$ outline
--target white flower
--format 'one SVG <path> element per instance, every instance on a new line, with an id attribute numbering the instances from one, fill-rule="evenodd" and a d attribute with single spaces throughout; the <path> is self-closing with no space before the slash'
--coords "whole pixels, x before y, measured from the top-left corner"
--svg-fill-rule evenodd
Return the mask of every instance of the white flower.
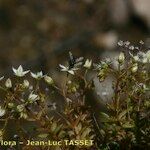
<path id="1" fill-rule="evenodd" d="M 121 39 L 119 42 L 118 40 L 118 45 L 121 46 L 125 45 L 124 44 L 124 43 Z"/>
<path id="2" fill-rule="evenodd" d="M 123 63 L 125 59 L 125 56 L 123 52 L 121 52 L 118 58 L 118 62 L 121 63 Z"/>
<path id="3" fill-rule="evenodd" d="M 45 74 L 44 79 L 49 85 L 52 85 L 54 82 L 52 78 L 46 75 Z"/>
<path id="4" fill-rule="evenodd" d="M 74 75 L 74 71 L 78 70 L 78 68 L 71 68 L 70 70 L 68 66 L 66 67 L 60 64 L 59 65 L 61 69 L 61 71 L 70 73 L 70 74 Z"/>
<path id="5" fill-rule="evenodd" d="M 129 52 L 129 53 L 134 60 L 134 61 L 144 63 L 150 63 L 150 50 L 145 53 L 140 51 L 139 53 L 138 51 L 138 54 L 134 56 L 133 54 Z"/>
<path id="6" fill-rule="evenodd" d="M 31 72 L 31 76 L 36 79 L 40 79 L 43 78 L 43 72 L 41 70 L 40 72 L 34 73 Z"/>
<path id="7" fill-rule="evenodd" d="M 29 86 L 30 85 L 28 80 L 24 80 L 23 85 L 25 88 L 28 88 Z"/>
<path id="8" fill-rule="evenodd" d="M 140 52 L 139 51 L 138 56 L 141 57 L 140 62 L 145 63 L 150 63 L 150 51 L 149 49 L 146 53 L 142 52 Z"/>
<path id="9" fill-rule="evenodd" d="M 127 47 L 131 44 L 130 43 L 129 41 L 125 41 L 124 43 L 125 47 Z"/>
<path id="10" fill-rule="evenodd" d="M 34 102 L 38 100 L 39 100 L 39 96 L 35 94 L 32 93 L 34 92 L 30 93 L 29 97 L 28 98 L 30 102 Z"/>
<path id="11" fill-rule="evenodd" d="M 138 64 L 137 63 L 133 64 L 132 68 L 131 69 L 131 70 L 133 73 L 137 72 L 138 68 Z"/>
<path id="12" fill-rule="evenodd" d="M 5 108 L 4 110 L 0 105 L 0 117 L 4 116 L 6 111 L 5 112 Z"/>
<path id="13" fill-rule="evenodd" d="M 139 43 L 143 45 L 144 43 L 141 39 Z"/>
<path id="14" fill-rule="evenodd" d="M 134 46 L 130 45 L 132 46 L 129 46 L 129 48 L 130 50 L 134 50 L 135 49 Z"/>
<path id="15" fill-rule="evenodd" d="M 14 73 L 16 76 L 21 77 L 25 76 L 29 71 L 30 70 L 24 71 L 21 65 L 17 68 L 18 69 L 12 68 L 12 69 Z"/>
<path id="16" fill-rule="evenodd" d="M 11 78 L 8 78 L 5 83 L 5 85 L 7 88 L 11 88 L 12 87 L 12 83 L 10 79 Z"/>
<path id="17" fill-rule="evenodd" d="M 85 68 L 90 69 L 92 64 L 92 60 L 87 59 L 84 65 Z"/>

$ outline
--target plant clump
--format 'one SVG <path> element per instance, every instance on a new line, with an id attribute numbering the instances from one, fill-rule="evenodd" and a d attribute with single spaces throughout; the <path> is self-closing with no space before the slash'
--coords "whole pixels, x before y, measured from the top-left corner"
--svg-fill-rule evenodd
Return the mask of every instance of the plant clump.
<path id="1" fill-rule="evenodd" d="M 77 150 L 82 149 L 93 150 L 128 149 L 148 149 L 150 146 L 150 127 L 149 117 L 150 113 L 150 70 L 149 66 L 150 62 L 150 51 L 142 46 L 140 48 L 132 45 L 127 41 L 119 41 L 118 44 L 124 50 L 120 52 L 117 58 L 113 59 L 107 58 L 97 63 L 93 63 L 93 60 L 87 59 L 85 61 L 83 57 L 75 58 L 70 51 L 67 65 L 60 64 L 60 71 L 64 74 L 65 78 L 58 86 L 52 77 L 46 74 L 44 75 L 42 71 L 34 73 L 29 70 L 25 71 L 21 65 L 17 69 L 12 68 L 14 75 L 8 78 L 2 76 L 0 79 L 0 93 L 1 97 L 0 102 L 0 121 L 2 125 L 0 131 L 0 138 L 1 140 L 9 138 L 14 139 L 14 136 L 10 134 L 8 138 L 9 129 L 8 128 L 10 123 L 14 124 L 14 128 L 12 133 L 16 134 L 20 141 L 25 141 L 29 139 L 46 141 L 47 140 L 57 141 L 62 140 L 94 140 L 93 145 L 88 146 L 78 145 L 62 145 L 53 146 L 53 149 Z M 89 93 L 93 93 L 95 90 L 93 79 L 98 77 L 100 84 L 107 79 L 108 75 L 113 77 L 112 87 L 113 89 L 113 95 L 109 99 L 105 106 L 108 111 L 98 110 L 100 112 L 95 115 L 95 109 L 90 104 L 95 102 L 93 96 L 93 100 L 88 98 Z M 30 147 L 22 144 L 23 150 L 30 149 Z M 48 149 L 48 146 L 41 146 L 41 149 Z M 114 60 L 117 63 L 117 69 L 113 64 Z M 62 103 L 60 104 L 56 99 L 60 99 Z M 93 73 L 94 77 L 89 76 Z"/>

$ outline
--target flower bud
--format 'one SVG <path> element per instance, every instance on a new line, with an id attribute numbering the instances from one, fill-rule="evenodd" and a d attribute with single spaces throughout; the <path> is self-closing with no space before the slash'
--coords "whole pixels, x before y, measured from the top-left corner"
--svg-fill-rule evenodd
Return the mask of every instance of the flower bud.
<path id="1" fill-rule="evenodd" d="M 14 107 L 14 103 L 8 103 L 8 108 L 10 108 L 10 109 Z"/>
<path id="2" fill-rule="evenodd" d="M 22 112 L 24 110 L 25 106 L 22 104 L 18 105 L 17 108 L 18 112 Z"/>
<path id="3" fill-rule="evenodd" d="M 121 63 L 123 63 L 125 59 L 125 56 L 123 52 L 121 52 L 118 58 L 118 62 Z"/>
<path id="4" fill-rule="evenodd" d="M 52 78 L 46 75 L 45 77 L 44 75 L 44 79 L 46 83 L 47 82 L 49 85 L 52 85 L 54 82 Z"/>
<path id="5" fill-rule="evenodd" d="M 92 64 L 92 60 L 87 59 L 84 65 L 85 68 L 90 69 Z"/>
<path id="6" fill-rule="evenodd" d="M 27 88 L 29 87 L 29 81 L 28 80 L 24 80 L 23 85 L 26 89 Z"/>
<path id="7" fill-rule="evenodd" d="M 133 73 L 137 72 L 138 68 L 138 64 L 137 63 L 133 64 L 133 65 L 131 69 L 132 73 Z"/>
<path id="8" fill-rule="evenodd" d="M 11 78 L 8 78 L 5 83 L 5 85 L 7 88 L 11 88 L 12 87 L 12 83 L 10 79 Z"/>

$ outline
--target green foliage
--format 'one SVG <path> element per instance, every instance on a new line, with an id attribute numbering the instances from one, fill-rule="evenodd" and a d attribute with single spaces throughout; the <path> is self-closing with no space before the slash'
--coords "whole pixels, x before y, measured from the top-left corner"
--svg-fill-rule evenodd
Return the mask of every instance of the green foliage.
<path id="1" fill-rule="evenodd" d="M 30 72 L 32 76 L 28 77 L 29 71 L 24 71 L 21 65 L 18 69 L 13 68 L 14 76 L 5 80 L 4 77 L 0 77 L 1 82 L 0 91 L 1 98 L 0 115 L 0 121 L 2 125 L 0 132 L 0 139 L 7 139 L 9 123 L 15 121 L 14 131 L 18 136 L 20 141 L 26 141 L 27 139 L 42 140 L 50 139 L 51 140 L 94 140 L 94 145 L 90 146 L 82 146 L 78 145 L 69 147 L 65 145 L 58 146 L 53 147 L 53 149 L 78 149 L 99 149 L 103 150 L 116 149 L 147 149 L 150 145 L 149 113 L 150 103 L 150 72 L 149 68 L 150 58 L 150 51 L 144 51 L 146 52 L 139 51 L 133 55 L 131 52 L 121 52 L 119 56 L 113 60 L 109 59 L 103 60 L 96 64 L 92 64 L 92 60 L 83 60 L 83 58 L 75 59 L 71 53 L 67 66 L 60 65 L 61 71 L 65 72 L 65 79 L 61 84 L 57 85 L 55 81 L 49 76 L 45 75 L 41 72 L 35 73 Z M 93 99 L 88 99 L 89 93 L 94 91 L 93 79 L 99 77 L 100 84 L 109 77 L 113 78 L 112 86 L 113 90 L 113 95 L 108 97 L 108 104 L 106 102 L 107 112 L 99 111 L 98 117 L 95 117 L 95 109 L 89 103 L 94 103 Z M 64 105 L 58 103 L 57 99 L 58 95 Z M 27 145 L 23 145 L 23 149 L 28 149 Z M 26 127 L 26 122 L 30 125 L 29 127 Z M 117 67 L 114 67 L 113 62 L 115 62 Z M 94 77 L 89 77 L 93 72 Z M 126 43 L 120 46 L 127 46 Z M 47 147 L 41 147 L 41 149 L 45 149 Z M 32 129 L 30 124 L 30 123 L 32 123 Z"/>

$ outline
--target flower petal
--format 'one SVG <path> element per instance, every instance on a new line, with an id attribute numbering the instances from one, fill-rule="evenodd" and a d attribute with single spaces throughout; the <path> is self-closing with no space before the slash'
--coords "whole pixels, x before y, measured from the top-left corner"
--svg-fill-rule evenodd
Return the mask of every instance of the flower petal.
<path id="1" fill-rule="evenodd" d="M 74 75 L 74 71 L 72 70 L 68 70 L 68 73 L 72 74 L 73 75 Z"/>
<path id="2" fill-rule="evenodd" d="M 62 69 L 66 69 L 66 67 L 60 64 L 59 65 Z"/>

